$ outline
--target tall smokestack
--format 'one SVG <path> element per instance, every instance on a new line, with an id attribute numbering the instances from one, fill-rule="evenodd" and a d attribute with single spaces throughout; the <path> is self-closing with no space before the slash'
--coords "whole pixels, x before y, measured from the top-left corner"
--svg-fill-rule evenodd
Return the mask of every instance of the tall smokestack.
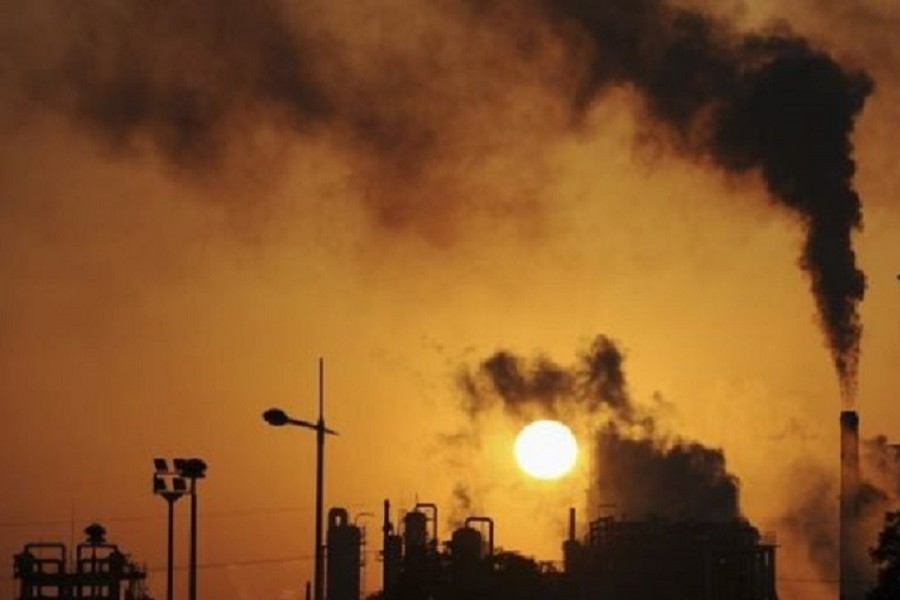
<path id="1" fill-rule="evenodd" d="M 858 502 L 860 481 L 859 460 L 859 420 L 857 412 L 852 410 L 841 411 L 840 421 L 841 433 L 841 457 L 840 474 L 841 482 L 839 535 L 840 539 L 840 600 L 861 600 L 862 596 L 859 592 L 862 574 L 857 567 L 856 558 L 857 545 L 859 541 L 858 528 L 859 509 Z"/>

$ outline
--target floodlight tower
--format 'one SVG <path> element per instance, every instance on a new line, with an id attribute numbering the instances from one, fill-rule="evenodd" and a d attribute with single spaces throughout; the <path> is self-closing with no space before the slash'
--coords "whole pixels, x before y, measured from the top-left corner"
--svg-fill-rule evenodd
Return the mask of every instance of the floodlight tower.
<path id="1" fill-rule="evenodd" d="M 154 458 L 153 493 L 162 497 L 167 503 L 168 508 L 167 529 L 167 557 L 166 580 L 166 600 L 173 600 L 174 527 L 174 503 L 188 492 L 185 479 L 177 474 L 177 472 L 169 470 L 167 461 L 163 458 Z"/>
<path id="2" fill-rule="evenodd" d="M 202 459 L 196 458 L 188 459 L 175 459 L 175 467 L 181 477 L 185 478 L 190 482 L 189 493 L 191 498 L 190 511 L 190 543 L 189 566 L 189 600 L 196 600 L 197 576 L 197 494 L 196 483 L 198 479 L 202 479 L 206 477 L 207 464 Z"/>

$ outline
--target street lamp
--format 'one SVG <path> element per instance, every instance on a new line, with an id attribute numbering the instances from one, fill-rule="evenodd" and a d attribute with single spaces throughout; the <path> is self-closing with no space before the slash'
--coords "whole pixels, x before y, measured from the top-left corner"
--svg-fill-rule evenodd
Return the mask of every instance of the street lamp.
<path id="1" fill-rule="evenodd" d="M 185 480 L 174 471 L 169 470 L 166 459 L 160 458 L 154 458 L 153 493 L 162 497 L 168 504 L 167 541 L 166 600 L 173 600 L 174 524 L 174 503 L 188 491 Z"/>
<path id="2" fill-rule="evenodd" d="M 314 576 L 314 600 L 324 600 L 323 584 L 324 580 L 324 566 L 322 537 L 323 503 L 324 453 L 324 442 L 326 434 L 337 435 L 336 431 L 326 428 L 324 421 L 324 359 L 319 358 L 318 366 L 319 382 L 319 416 L 316 423 L 292 418 L 279 408 L 271 408 L 263 413 L 263 418 L 269 425 L 276 426 L 292 425 L 314 430 L 316 434 L 317 443 L 316 466 L 315 529 Z"/>

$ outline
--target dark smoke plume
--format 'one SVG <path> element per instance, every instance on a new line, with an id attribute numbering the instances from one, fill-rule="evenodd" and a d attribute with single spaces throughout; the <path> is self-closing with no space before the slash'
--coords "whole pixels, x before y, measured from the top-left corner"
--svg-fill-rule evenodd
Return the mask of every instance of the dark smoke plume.
<path id="1" fill-rule="evenodd" d="M 622 353 L 610 338 L 600 335 L 595 338 L 588 349 L 579 358 L 578 364 L 572 368 L 564 368 L 543 355 L 530 360 L 504 350 L 498 351 L 482 362 L 477 372 L 464 371 L 461 376 L 461 385 L 466 393 L 467 411 L 474 415 L 498 403 L 511 416 L 524 418 L 537 414 L 558 417 L 573 409 L 590 416 L 596 415 L 601 409 L 610 412 L 618 419 L 630 423 L 635 419 L 634 409 L 626 389 Z"/>
<path id="2" fill-rule="evenodd" d="M 653 416 L 634 404 L 628 392 L 621 351 L 611 339 L 602 335 L 597 337 L 572 367 L 562 367 L 544 356 L 529 361 L 508 351 L 499 351 L 483 361 L 475 371 L 466 371 L 461 379 L 467 411 L 474 421 L 491 408 L 501 408 L 507 416 L 520 420 L 535 418 L 559 418 L 580 429 L 584 427 L 593 434 L 591 500 L 594 505 L 613 504 L 617 513 L 633 518 L 656 517 L 718 521 L 740 518 L 738 479 L 728 471 L 723 451 L 706 447 L 699 443 L 660 434 Z"/>
<path id="3" fill-rule="evenodd" d="M 852 185 L 855 168 L 850 140 L 853 124 L 874 84 L 866 74 L 844 68 L 824 52 L 814 49 L 803 39 L 783 30 L 765 34 L 740 34 L 706 14 L 671 6 L 662 0 L 538 0 L 553 24 L 564 34 L 578 40 L 579 47 L 573 53 L 582 72 L 581 83 L 571 101 L 576 114 L 584 112 L 594 100 L 613 87 L 628 86 L 637 92 L 650 119 L 666 128 L 677 146 L 683 151 L 731 172 L 760 171 L 774 200 L 798 213 L 808 233 L 799 265 L 809 274 L 820 318 L 840 380 L 845 403 L 852 404 L 855 395 L 861 328 L 857 309 L 865 290 L 865 277 L 857 267 L 851 239 L 853 230 L 861 228 L 860 200 Z"/>
<path id="4" fill-rule="evenodd" d="M 335 110 L 316 70 L 327 45 L 288 25 L 290 21 L 283 5 L 273 0 L 184 1 L 154 2 L 140 0 L 125 2 L 80 2 L 51 10 L 53 31 L 46 32 L 51 50 L 20 57 L 19 76 L 29 101 L 61 111 L 98 135 L 114 149 L 128 149 L 147 141 L 175 166 L 189 170 L 216 165 L 224 149 L 250 128 L 251 122 L 269 119 L 302 131 L 330 118 Z"/>
<path id="5" fill-rule="evenodd" d="M 862 225 L 860 200 L 853 187 L 852 128 L 874 83 L 865 73 L 850 70 L 786 29 L 748 34 L 706 14 L 655 0 L 459 0 L 424 5 L 436 21 L 411 50 L 401 26 L 376 49 L 354 44 L 359 23 L 342 30 L 322 27 L 322 7 L 313 2 L 290 4 L 277 0 L 126 1 L 36 4 L 56 17 L 36 31 L 5 24 L 3 46 L 13 54 L 0 71 L 0 83 L 24 90 L 24 103 L 50 107 L 67 114 L 118 149 L 151 144 L 176 166 L 192 172 L 218 163 L 224 150 L 239 144 L 263 125 L 298 136 L 324 132 L 342 148 L 370 206 L 385 225 L 401 225 L 409 221 L 430 222 L 435 230 L 487 202 L 461 183 L 484 144 L 528 138 L 523 131 L 504 131 L 499 117 L 537 87 L 566 100 L 576 121 L 611 89 L 628 88 L 639 98 L 648 132 L 672 142 L 677 151 L 732 173 L 760 172 L 774 201 L 796 212 L 807 232 L 800 264 L 808 276 L 846 404 L 854 402 L 861 330 L 858 307 L 865 290 L 865 277 L 856 264 L 851 235 Z M 508 214 L 528 201 L 518 197 L 515 204 L 487 207 L 486 214 Z M 522 144 L 505 144 L 505 153 Z"/>

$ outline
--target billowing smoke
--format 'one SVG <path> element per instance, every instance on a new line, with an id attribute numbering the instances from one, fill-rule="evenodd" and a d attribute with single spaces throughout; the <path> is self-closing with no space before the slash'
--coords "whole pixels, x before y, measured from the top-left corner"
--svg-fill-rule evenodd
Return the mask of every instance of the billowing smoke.
<path id="1" fill-rule="evenodd" d="M 334 109 L 319 80 L 318 59 L 328 48 L 322 39 L 314 41 L 298 28 L 291 27 L 286 9 L 277 0 L 217 2 L 88 2 L 69 6 L 60 14 L 54 11 L 33 18 L 54 30 L 45 32 L 49 47 L 20 52 L 19 83 L 31 102 L 59 110 L 96 134 L 117 151 L 148 142 L 177 166 L 191 171 L 215 165 L 228 145 L 257 120 L 277 120 L 301 130 L 331 117 Z"/>
<path id="2" fill-rule="evenodd" d="M 405 12 L 426 11 L 432 26 L 417 30 L 400 25 L 393 32 L 365 31 L 358 19 L 344 28 L 332 26 L 336 16 L 314 0 L 290 5 L 276 0 L 146 2 L 133 0 L 115 3 L 37 4 L 57 19 L 36 18 L 48 31 L 15 30 L 6 36 L 14 57 L 3 79 L 27 92 L 25 102 L 57 108 L 120 148 L 148 142 L 177 166 L 193 171 L 216 164 L 225 149 L 247 141 L 261 124 L 295 135 L 322 134 L 337 142 L 382 223 L 394 225 L 415 219 L 445 224 L 483 204 L 512 201 L 460 184 L 472 167 L 472 156 L 503 140 L 508 153 L 519 147 L 527 129 L 563 127 L 555 118 L 527 118 L 528 128 L 501 119 L 536 87 L 566 103 L 576 121 L 609 90 L 627 88 L 636 94 L 650 138 L 669 140 L 678 152 L 733 173 L 760 172 L 774 200 L 797 213 L 807 232 L 800 265 L 808 274 L 846 405 L 853 404 L 861 333 L 858 308 L 866 286 L 852 248 L 852 233 L 861 226 L 860 202 L 851 182 L 855 171 L 850 140 L 854 122 L 874 84 L 866 74 L 848 69 L 786 29 L 744 34 L 722 20 L 659 0 L 462 0 L 406 7 Z M 35 34 L 54 42 L 34 48 Z M 375 45 L 359 42 L 365 36 L 377 38 Z M 486 213 L 510 214 L 496 205 Z M 522 193 L 517 207 L 529 202 Z"/>
<path id="3" fill-rule="evenodd" d="M 535 418 L 559 418 L 587 428 L 592 434 L 590 509 L 596 512 L 600 506 L 614 505 L 616 513 L 632 518 L 658 517 L 712 521 L 740 518 L 739 481 L 728 471 L 722 450 L 705 447 L 700 443 L 662 434 L 651 412 L 635 404 L 628 391 L 621 351 L 610 338 L 600 334 L 572 366 L 564 367 L 545 357 L 529 360 L 501 350 L 485 360 L 474 370 L 464 371 L 462 378 L 466 409 L 473 419 L 494 408 L 501 408 L 509 417 L 523 421 Z"/>
<path id="4" fill-rule="evenodd" d="M 453 5 L 402 3 L 343 6 L 311 0 L 295 3 L 278 0 L 236 0 L 87 2 L 68 5 L 20 0 L 17 19 L 0 23 L 0 38 L 9 57 L 0 64 L 0 104 L 13 127 L 24 116 L 47 110 L 63 115 L 116 156 L 155 155 L 179 177 L 192 183 L 210 182 L 233 166 L 252 167 L 254 180 L 275 181 L 290 167 L 275 161 L 283 148 L 301 147 L 347 171 L 352 190 L 389 232 L 414 224 L 434 242 L 442 242 L 457 220 L 480 207 L 483 188 L 476 194 L 466 187 L 473 172 L 480 172 L 471 155 L 494 156 L 491 168 L 508 169 L 532 151 L 508 142 L 509 135 L 520 141 L 553 126 L 516 127 L 517 111 L 506 110 L 520 84 L 533 88 L 543 74 L 484 60 L 490 49 L 499 52 L 502 34 L 478 30 L 460 19 Z M 509 197 L 492 186 L 490 213 L 505 213 Z M 524 191 L 530 184 L 518 183 L 516 206 L 533 203 Z"/>
<path id="5" fill-rule="evenodd" d="M 852 184 L 855 166 L 851 156 L 850 133 L 874 82 L 864 73 L 846 69 L 824 52 L 811 47 L 807 41 L 786 31 L 739 35 L 726 24 L 698 12 L 671 6 L 662 0 L 540 0 L 545 12 L 559 30 L 579 41 L 577 59 L 583 68 L 581 84 L 571 100 L 577 114 L 612 87 L 631 86 L 638 94 L 650 120 L 665 127 L 680 150 L 731 172 L 759 171 L 775 201 L 798 213 L 807 231 L 800 265 L 809 275 L 820 318 L 840 380 L 845 405 L 854 402 L 861 329 L 857 307 L 865 291 L 865 277 L 856 264 L 851 237 L 861 226 L 860 200 Z"/>

